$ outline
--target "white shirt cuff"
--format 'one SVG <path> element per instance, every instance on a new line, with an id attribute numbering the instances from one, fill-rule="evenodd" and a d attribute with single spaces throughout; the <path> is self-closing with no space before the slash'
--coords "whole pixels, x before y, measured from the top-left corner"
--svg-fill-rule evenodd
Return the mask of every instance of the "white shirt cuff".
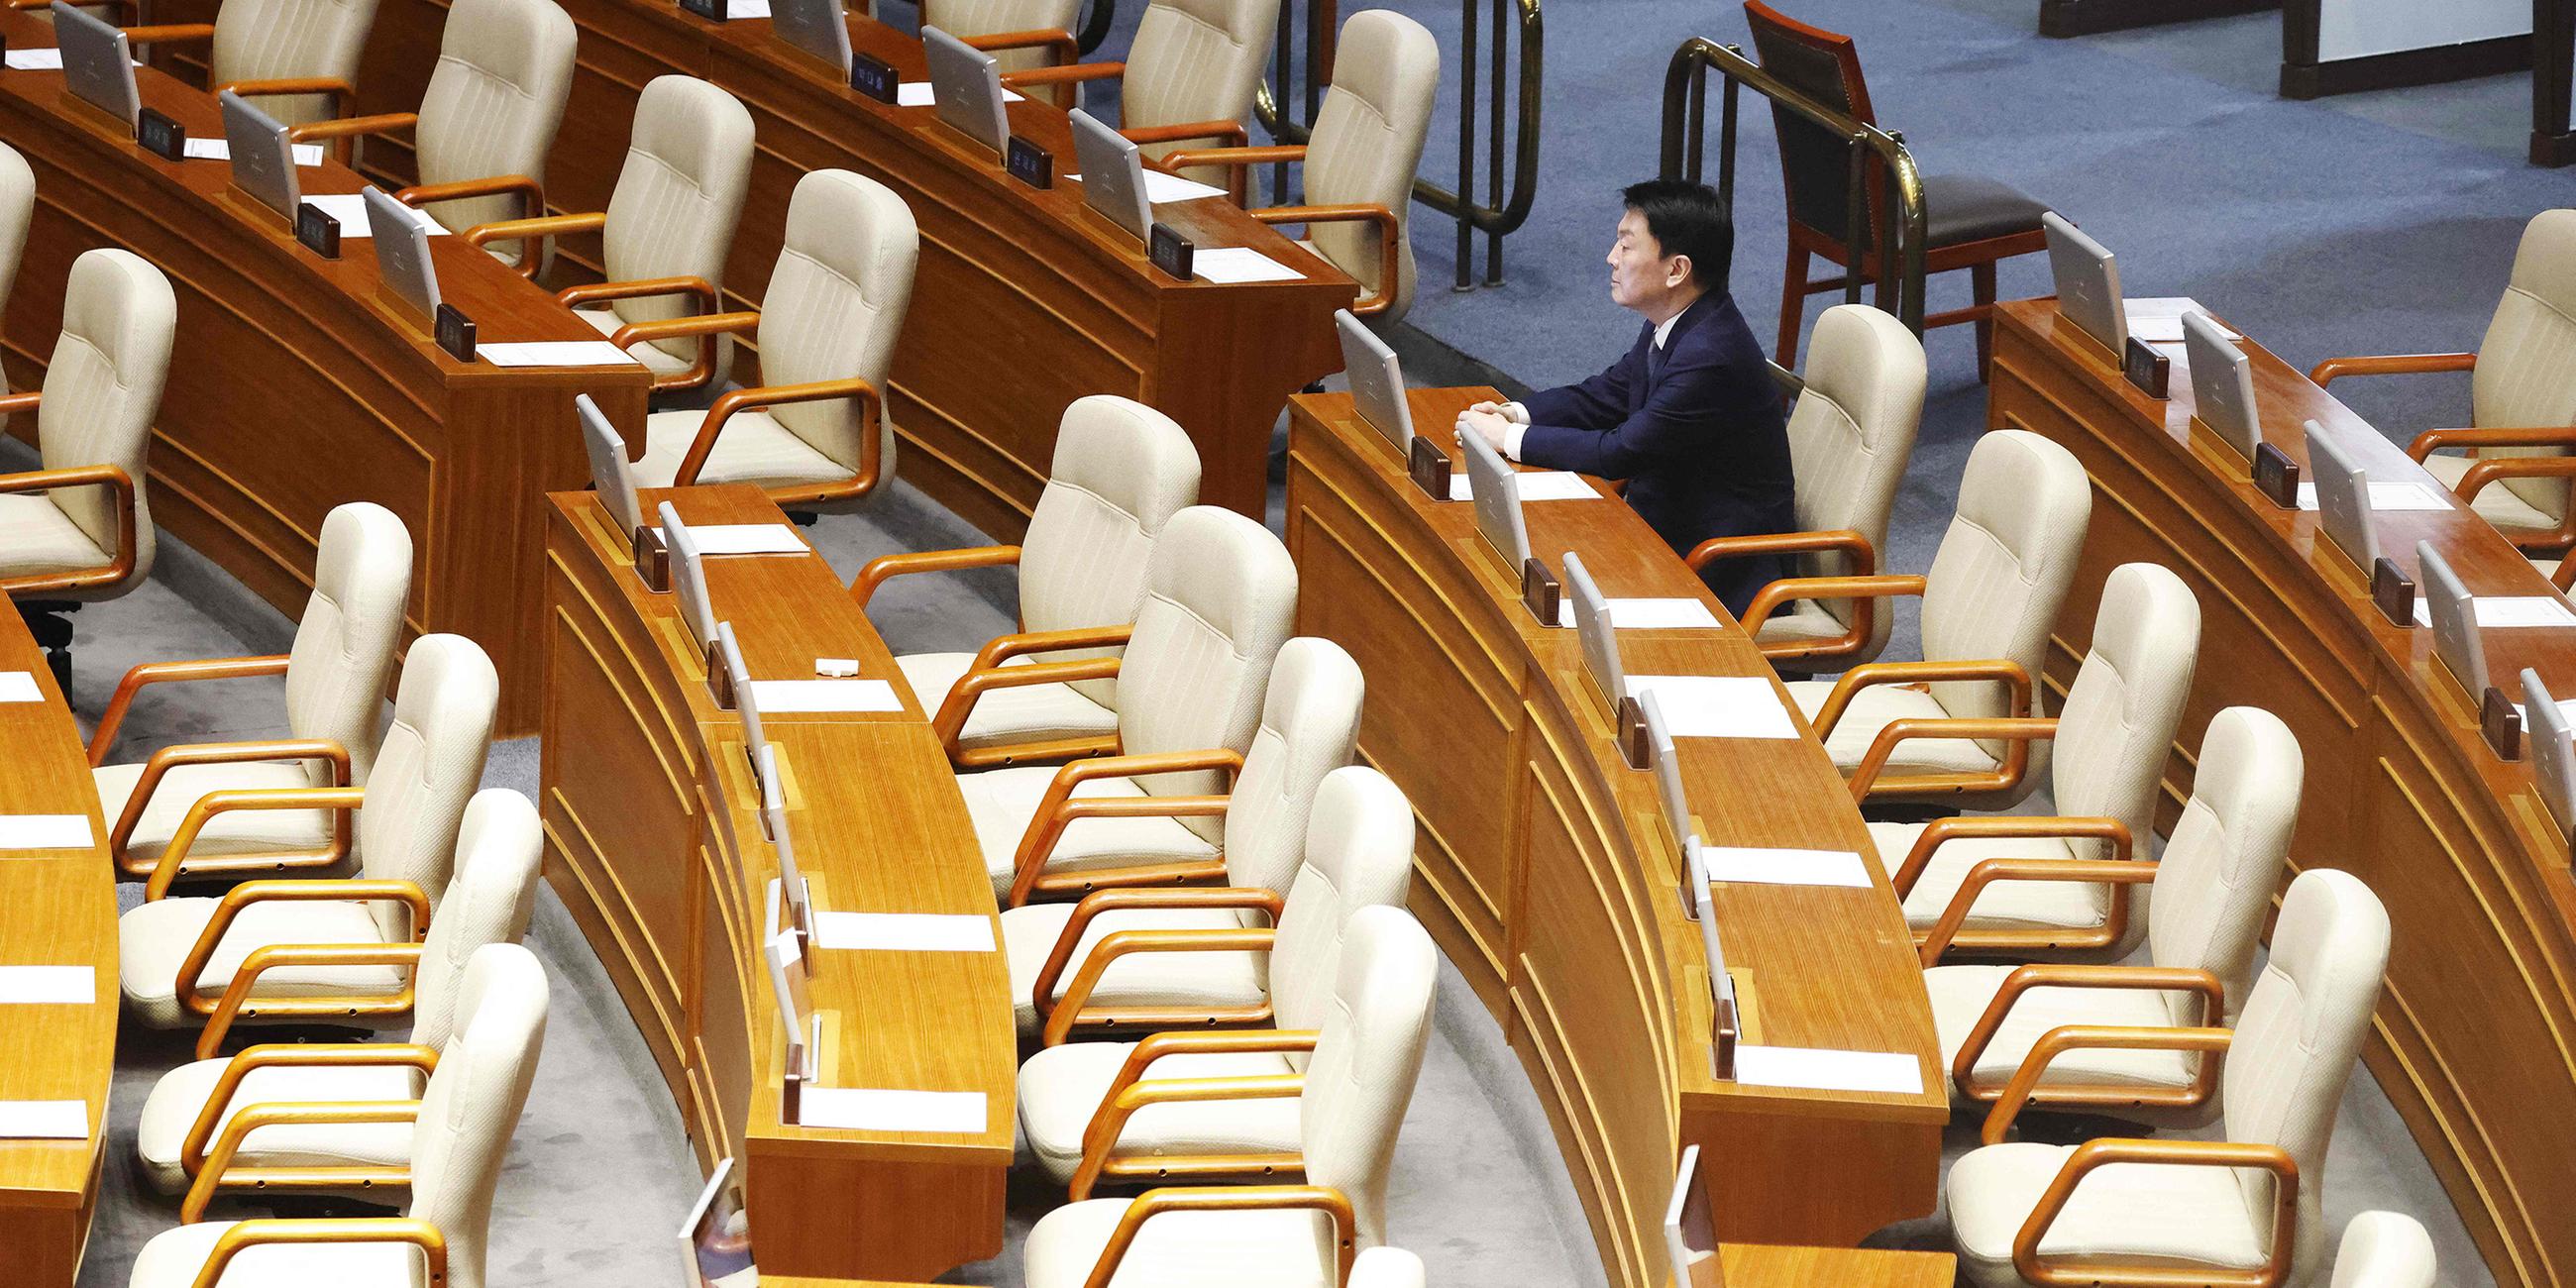
<path id="1" fill-rule="evenodd" d="M 1519 462 L 1522 440 L 1528 426 L 1524 421 L 1511 424 L 1505 430 L 1503 441 L 1503 453 L 1509 461 Z"/>
<path id="2" fill-rule="evenodd" d="M 1530 415 L 1525 405 L 1517 401 L 1508 401 L 1501 405 L 1501 411 L 1505 418 L 1517 425 L 1526 426 L 1531 423 Z"/>

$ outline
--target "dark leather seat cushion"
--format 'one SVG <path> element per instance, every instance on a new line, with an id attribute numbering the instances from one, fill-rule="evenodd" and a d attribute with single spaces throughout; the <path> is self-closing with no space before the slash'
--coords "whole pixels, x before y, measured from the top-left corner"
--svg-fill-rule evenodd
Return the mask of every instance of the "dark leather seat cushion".
<path id="1" fill-rule="evenodd" d="M 1943 247 L 2040 230 L 2040 216 L 2049 208 L 2003 183 L 1973 175 L 1936 175 L 1923 178 L 1929 247 Z"/>

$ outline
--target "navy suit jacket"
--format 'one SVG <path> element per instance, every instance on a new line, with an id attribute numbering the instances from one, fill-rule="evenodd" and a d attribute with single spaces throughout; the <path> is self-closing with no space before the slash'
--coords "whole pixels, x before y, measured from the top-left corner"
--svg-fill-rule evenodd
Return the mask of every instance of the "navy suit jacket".
<path id="1" fill-rule="evenodd" d="M 1522 401 L 1531 421 L 1520 442 L 1520 460 L 1532 465 L 1627 480 L 1626 501 L 1675 551 L 1684 553 L 1710 537 L 1795 531 L 1792 467 L 1780 397 L 1758 344 L 1729 295 L 1713 290 L 1692 304 L 1675 322 L 1663 355 L 1652 358 L 1654 326 L 1645 325 L 1625 358 L 1583 383 L 1539 392 Z M 1759 588 L 1789 571 L 1780 556 L 1758 556 L 1714 562 L 1701 575 L 1730 611 L 1741 615 Z"/>

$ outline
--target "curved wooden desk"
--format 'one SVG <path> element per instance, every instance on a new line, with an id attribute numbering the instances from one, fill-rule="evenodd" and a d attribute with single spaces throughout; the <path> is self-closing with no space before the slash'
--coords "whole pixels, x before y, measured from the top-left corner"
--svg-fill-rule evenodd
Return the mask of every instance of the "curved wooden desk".
<path id="1" fill-rule="evenodd" d="M 2168 821 L 2189 790 L 2193 752 L 2217 709 L 2245 702 L 2275 711 L 2300 736 L 2307 772 L 2291 865 L 2345 868 L 2367 880 L 2389 908 L 2395 943 L 2366 1059 L 2426 1152 L 2501 1283 L 2576 1284 L 2576 1226 L 2565 1209 L 2576 1188 L 2576 1121 L 2565 1111 L 2576 1091 L 2576 885 L 2570 882 L 2568 839 L 2551 820 L 2523 764 L 2498 761 L 2481 738 L 2474 709 L 2432 659 L 2431 631 L 2393 627 L 2374 607 L 2360 572 L 2320 534 L 2314 515 L 2279 510 L 2250 485 L 2236 456 L 2189 426 L 2193 402 L 2183 354 L 2173 346 L 2172 399 L 2160 405 L 2124 384 L 2105 352 L 2074 332 L 2050 300 L 2001 306 L 1988 425 L 2042 432 L 2082 458 L 2098 493 L 2082 563 L 2054 632 L 2047 680 L 2061 695 L 2087 645 L 2102 578 L 2120 562 L 2152 559 L 2179 573 L 2202 603 L 2202 659 L 2165 784 Z M 2248 341 L 2265 439 L 2305 466 L 2304 420 L 2316 419 L 2375 481 L 2411 480 L 2444 489 L 2376 431 L 2282 360 Z M 2382 552 L 2414 576 L 2417 540 L 2432 542 L 2475 595 L 2548 595 L 2552 589 L 2494 529 L 2459 504 L 2438 512 L 2378 512 Z M 2518 671 L 2536 667 L 2553 692 L 2576 696 L 2576 628 L 2485 631 L 2490 673 L 2519 698 Z"/>
<path id="2" fill-rule="evenodd" d="M 82 850 L 0 851 L 0 965 L 89 965 L 97 993 L 87 1006 L 0 1004 L 0 1101 L 85 1100 L 91 1133 L 86 1141 L 0 1140 L 0 1282 L 19 1288 L 69 1288 L 75 1282 L 97 1192 L 119 1009 L 115 880 L 103 843 L 106 835 L 81 735 L 34 641 L 0 594 L 0 672 L 28 672 L 42 693 L 40 702 L 0 702 L 0 814 L 85 814 L 95 844 Z"/>
<path id="3" fill-rule="evenodd" d="M 417 554 L 406 632 L 458 632 L 492 655 L 502 679 L 499 736 L 535 731 L 539 658 L 519 642 L 537 638 L 543 493 L 588 477 L 571 398 L 586 391 L 619 423 L 640 427 L 649 375 L 639 366 L 515 370 L 456 361 L 435 346 L 425 328 L 384 301 L 370 241 L 346 241 L 340 260 L 327 262 L 296 244 L 284 220 L 230 189 L 226 163 L 165 161 L 112 134 L 104 116 L 67 97 L 59 72 L 0 71 L 0 135 L 28 158 L 39 198 L 5 330 L 16 388 L 33 388 L 59 329 L 69 263 L 92 246 L 122 246 L 162 268 L 177 295 L 178 335 L 150 455 L 153 519 L 291 617 L 307 600 L 323 517 L 350 499 L 380 502 L 407 523 Z M 443 296 L 477 323 L 482 342 L 596 340 L 596 333 L 504 266 L 451 236 L 431 239 Z M 177 119 L 192 137 L 224 137 L 213 99 L 148 68 L 137 72 L 143 103 Z M 50 26 L 23 12 L 0 14 L 8 49 L 50 46 Z M 365 181 L 341 166 L 300 168 L 306 194 L 357 192 Z M 21 417 L 12 431 L 32 436 L 34 419 Z"/>
<path id="4" fill-rule="evenodd" d="M 1680 914 L 1678 865 L 1649 774 L 1625 767 L 1571 631 L 1537 627 L 1474 528 L 1471 505 L 1430 502 L 1403 474 L 1394 447 L 1354 416 L 1346 394 L 1293 398 L 1287 536 L 1302 575 L 1297 629 L 1343 643 L 1371 679 L 1359 752 L 1408 791 L 1422 826 L 1412 907 L 1505 1027 L 1549 1111 L 1612 1284 L 1637 1288 L 1664 1283 L 1661 1220 L 1682 1144 L 1701 1142 L 1720 1234 L 1729 1241 L 1847 1245 L 1887 1223 L 1931 1212 L 1948 1109 L 1928 1000 L 1897 899 L 1881 874 L 1868 889 L 1742 884 L 1714 888 L 1730 966 L 1750 987 L 1749 1042 L 1915 1054 L 1925 1090 L 1912 1096 L 1763 1089 L 1713 1078 L 1706 968 L 1696 925 Z M 1681 740 L 1686 789 L 1714 844 L 1867 851 L 1864 823 L 1822 746 L 1810 735 L 1794 740 Z M 1724 617 L 1700 583 L 1623 502 L 1607 498 L 1529 505 L 1531 545 L 1554 568 L 1576 548 L 1608 597 L 1695 597 Z M 1750 640 L 1730 622 L 1722 631 L 1620 631 L 1621 654 L 1631 674 L 1772 675 Z M 1444 428 L 1486 389 L 1413 392 L 1416 425 Z"/>
<path id="5" fill-rule="evenodd" d="M 779 1021 L 760 947 L 776 853 L 764 839 L 735 714 L 713 703 L 701 655 L 678 619 L 674 596 L 647 591 L 590 493 L 549 498 L 542 787 L 548 877 L 609 969 L 666 1077 L 702 1164 L 737 1157 L 760 1265 L 772 1275 L 926 1280 L 956 1265 L 997 1255 L 1002 1247 L 1004 1179 L 1013 1151 L 1016 1054 L 1006 967 L 1000 953 L 819 952 L 813 1004 L 830 1015 L 821 1057 L 823 1085 L 985 1093 L 989 1118 L 980 1134 L 837 1131 L 781 1124 Z M 891 714 L 765 714 L 764 729 L 778 751 L 791 831 L 819 910 L 995 915 L 989 879 L 946 758 L 873 629 L 820 556 L 710 557 L 709 595 L 720 617 L 732 620 L 756 679 L 811 678 L 816 656 L 856 657 L 863 677 L 893 680 L 905 709 Z M 785 523 L 784 515 L 754 487 L 646 491 L 646 507 L 668 498 L 691 523 Z"/>

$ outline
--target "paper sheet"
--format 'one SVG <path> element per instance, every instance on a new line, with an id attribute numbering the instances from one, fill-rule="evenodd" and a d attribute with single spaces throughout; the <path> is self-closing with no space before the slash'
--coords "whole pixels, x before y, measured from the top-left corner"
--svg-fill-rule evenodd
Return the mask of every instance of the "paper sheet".
<path id="1" fill-rule="evenodd" d="M 1923 1089 L 1919 1059 L 1911 1054 L 1739 1045 L 1736 1049 L 1736 1081 L 1742 1085 L 1839 1091 L 1920 1094 Z"/>
<path id="2" fill-rule="evenodd" d="M 1695 598 L 1613 598 L 1606 601 L 1612 625 L 1618 629 L 1717 629 L 1721 623 L 1704 603 Z"/>
<path id="3" fill-rule="evenodd" d="M 1855 852 L 1802 849 L 1742 847 L 1703 847 L 1701 852 L 1713 882 L 1867 888 L 1872 884 L 1866 861 Z"/>
<path id="4" fill-rule="evenodd" d="M 2576 725 L 2576 699 L 2559 700 L 2554 703 L 2564 718 L 2572 725 Z M 2530 729 L 2531 719 L 2527 704 L 2518 702 L 2513 704 L 2516 711 L 2526 729 Z"/>
<path id="5" fill-rule="evenodd" d="M 1150 204 L 1161 204 L 1226 196 L 1226 190 L 1152 169 L 1145 169 L 1143 173 L 1147 198 Z M 1067 180 L 1080 181 L 1082 176 L 1076 172 L 1064 176 Z"/>
<path id="6" fill-rule="evenodd" d="M 0 966 L 0 1004 L 86 1005 L 97 1001 L 95 970 L 90 966 Z"/>
<path id="7" fill-rule="evenodd" d="M 342 239 L 368 238 L 372 235 L 368 209 L 361 194 L 338 194 L 306 195 L 303 203 L 317 206 L 339 223 Z M 447 235 L 448 231 L 426 212 L 407 208 L 406 212 L 432 236 Z"/>
<path id="8" fill-rule="evenodd" d="M 1213 283 L 1226 284 L 1303 280 L 1302 274 L 1253 249 L 1240 247 L 1198 248 L 1193 259 L 1194 276 Z"/>
<path id="9" fill-rule="evenodd" d="M 801 1091 L 800 1126 L 872 1131 L 952 1133 L 982 1133 L 986 1128 L 988 1109 L 984 1092 L 935 1092 L 823 1087 L 815 1086 Z"/>
<path id="10" fill-rule="evenodd" d="M 898 85 L 897 107 L 935 107 L 935 94 L 931 82 L 919 82 L 903 82 Z M 1005 103 L 1023 101 L 1024 96 L 1005 87 L 1003 94 Z"/>
<path id="11" fill-rule="evenodd" d="M 2475 619 L 2480 627 L 2498 629 L 2576 626 L 2576 612 L 2556 596 L 2498 596 L 2472 598 Z M 2419 594 L 2414 603 L 2415 625 L 2429 628 L 2431 624 L 2429 601 Z"/>
<path id="12" fill-rule="evenodd" d="M 2441 511 L 2449 508 L 2448 502 L 2432 489 L 2414 481 L 2374 482 L 2368 484 L 2370 507 L 2372 511 Z M 2314 482 L 2301 482 L 2297 491 L 2298 509 L 2316 513 L 2320 508 Z"/>
<path id="13" fill-rule="evenodd" d="M 475 350 L 478 356 L 498 367 L 509 368 L 529 368 L 619 366 L 635 364 L 639 360 L 605 340 L 589 341 L 525 342 L 479 342 Z"/>
<path id="14" fill-rule="evenodd" d="M 57 48 L 12 49 L 5 52 L 5 65 L 8 70 L 60 70 L 62 66 L 61 51 Z"/>
<path id="15" fill-rule="evenodd" d="M 1794 723 L 1770 681 L 1756 677 L 1644 676 L 1626 676 L 1625 687 L 1629 696 L 1640 697 L 1649 690 L 1655 691 L 1673 737 L 1793 739 L 1798 736 Z"/>
<path id="16" fill-rule="evenodd" d="M 815 931 L 821 949 L 926 952 L 993 952 L 996 947 L 990 916 L 974 915 L 817 912 Z"/>
<path id="17" fill-rule="evenodd" d="M 45 1101 L 0 1101 L 0 1139 L 51 1139 L 81 1141 L 89 1138 L 88 1104 L 83 1100 L 49 1100 Z"/>
<path id="18" fill-rule="evenodd" d="M 191 136 L 183 140 L 183 156 L 188 159 L 226 161 L 231 160 L 228 140 L 223 138 L 207 138 Z M 319 144 L 291 144 L 292 158 L 298 167 L 318 167 L 324 162 L 324 147 Z"/>
<path id="19" fill-rule="evenodd" d="M 1603 496 L 1575 473 L 1563 471 L 1527 471 L 1516 473 L 1518 496 L 1523 503 L 1564 500 L 1598 500 Z M 1450 486 L 1450 500 L 1469 501 L 1473 499 L 1471 476 L 1463 468 L 1452 472 Z"/>
<path id="20" fill-rule="evenodd" d="M 66 815 L 0 815 L 0 851 L 63 849 L 81 849 L 90 847 L 93 843 L 89 820 L 86 815 L 70 814 Z"/>
<path id="21" fill-rule="evenodd" d="M 883 680 L 849 679 L 753 681 L 754 700 L 763 715 L 791 713 L 896 712 L 902 710 L 901 702 L 890 683 Z"/>
<path id="22" fill-rule="evenodd" d="M 727 0 L 725 11 L 727 20 L 764 19 L 772 17 L 771 0 Z"/>
<path id="23" fill-rule="evenodd" d="M 0 703 L 35 702 L 42 700 L 42 692 L 32 673 L 23 671 L 0 672 Z"/>
<path id="24" fill-rule="evenodd" d="M 2145 343 L 2180 343 L 2183 339 L 2181 316 L 2189 312 L 2207 311 L 2192 297 L 2148 297 L 2123 302 L 2129 334 Z M 2241 335 L 2221 324 L 2217 324 L 2224 337 L 2232 341 L 2242 339 Z"/>
<path id="25" fill-rule="evenodd" d="M 812 549 L 797 535 L 792 525 L 776 524 L 726 524 L 722 525 L 688 525 L 686 529 L 696 541 L 702 555 L 806 554 Z M 661 531 L 658 526 L 652 529 L 658 537 Z"/>

